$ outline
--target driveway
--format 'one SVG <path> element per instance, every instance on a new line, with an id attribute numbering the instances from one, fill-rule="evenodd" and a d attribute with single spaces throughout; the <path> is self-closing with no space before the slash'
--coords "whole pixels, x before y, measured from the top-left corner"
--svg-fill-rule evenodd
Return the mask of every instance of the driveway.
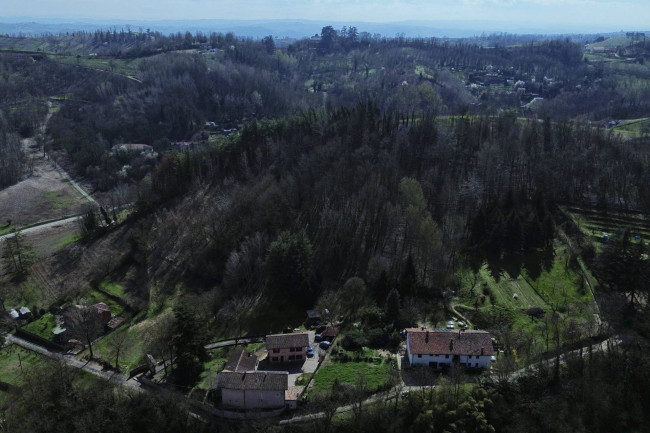
<path id="1" fill-rule="evenodd" d="M 271 364 L 266 357 L 260 361 L 258 367 L 258 371 L 285 371 L 289 372 L 288 383 L 290 393 L 300 395 L 305 386 L 295 385 L 297 379 L 304 373 L 314 373 L 318 366 L 318 362 L 320 353 L 323 352 L 314 341 L 315 331 L 308 331 L 310 345 L 314 351 L 314 356 L 305 360 L 304 362 L 297 362 L 277 364 Z"/>

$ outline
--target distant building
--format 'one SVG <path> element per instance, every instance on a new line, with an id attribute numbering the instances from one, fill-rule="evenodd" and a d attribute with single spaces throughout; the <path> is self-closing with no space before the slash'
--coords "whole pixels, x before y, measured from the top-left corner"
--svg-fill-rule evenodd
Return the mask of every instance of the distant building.
<path id="1" fill-rule="evenodd" d="M 306 360 L 307 348 L 309 345 L 309 335 L 305 332 L 300 333 L 276 334 L 266 335 L 266 345 L 270 362 L 275 363 L 302 361 Z"/>
<path id="2" fill-rule="evenodd" d="M 288 389 L 288 372 L 266 371 L 243 372 L 223 371 L 218 375 L 213 387 L 221 392 L 221 403 L 224 408 L 229 408 L 249 411 L 278 409 L 286 407 L 285 398 L 285 393 Z"/>
<path id="3" fill-rule="evenodd" d="M 112 149 L 113 152 L 120 152 L 118 151 L 127 152 L 135 152 L 133 153 L 139 152 L 143 154 L 153 154 L 153 147 L 149 145 L 144 144 L 132 143 L 125 143 L 123 144 L 118 144 L 113 146 Z"/>
<path id="4" fill-rule="evenodd" d="M 468 331 L 432 330 L 424 328 L 406 329 L 407 343 L 407 357 L 411 366 L 422 365 L 437 368 L 449 367 L 455 364 L 469 368 L 487 368 L 491 361 L 494 351 L 490 334 L 486 331 Z"/>

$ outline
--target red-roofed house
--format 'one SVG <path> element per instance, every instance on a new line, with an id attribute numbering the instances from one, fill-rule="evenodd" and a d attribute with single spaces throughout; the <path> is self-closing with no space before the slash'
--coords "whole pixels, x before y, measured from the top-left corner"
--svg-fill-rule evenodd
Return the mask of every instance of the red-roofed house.
<path id="1" fill-rule="evenodd" d="M 309 337 L 307 332 L 300 333 L 276 334 L 266 335 L 266 345 L 270 362 L 287 362 L 302 361 L 306 360 L 307 348 L 309 345 Z"/>
<path id="2" fill-rule="evenodd" d="M 494 352 L 490 334 L 486 331 L 463 331 L 433 330 L 422 328 L 407 329 L 407 356 L 411 366 L 420 365 L 430 366 L 434 368 L 441 368 L 450 366 L 455 363 L 469 368 L 488 368 Z"/>

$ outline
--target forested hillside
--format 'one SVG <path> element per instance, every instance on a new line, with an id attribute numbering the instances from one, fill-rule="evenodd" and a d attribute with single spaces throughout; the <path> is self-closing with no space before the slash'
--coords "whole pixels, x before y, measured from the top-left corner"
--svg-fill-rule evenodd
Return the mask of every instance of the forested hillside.
<path id="1" fill-rule="evenodd" d="M 643 430 L 647 410 L 642 385 L 649 381 L 641 351 L 648 339 L 650 172 L 649 164 L 650 42 L 627 35 L 615 52 L 590 51 L 580 40 L 495 36 L 465 40 L 383 38 L 347 28 L 324 27 L 320 35 L 278 49 L 270 36 L 256 42 L 216 33 L 164 35 L 148 31 L 102 31 L 36 38 L 1 38 L 0 63 L 0 186 L 9 186 L 30 175 L 20 138 L 34 137 L 38 145 L 91 187 L 99 206 L 88 206 L 81 216 L 78 233 L 20 275 L 3 268 L 3 303 L 34 306 L 28 328 L 47 340 L 64 308 L 102 301 L 124 316 L 124 326 L 96 342 L 86 333 L 88 348 L 77 357 L 96 358 L 119 373 L 150 361 L 149 354 L 163 361 L 157 373 L 160 385 L 204 403 L 210 400 L 211 375 L 225 364 L 225 352 L 205 353 L 208 341 L 279 332 L 304 326 L 304 309 L 327 312 L 343 334 L 331 353 L 335 364 L 398 355 L 402 328 L 440 325 L 450 315 L 493 333 L 502 351 L 496 368 L 481 377 L 446 374 L 437 390 L 424 387 L 362 412 L 360 402 L 354 416 L 313 425 L 326 432 L 337 426 L 344 431 L 580 431 Z M 22 381 L 23 390 L 39 394 L 39 381 L 57 383 L 62 408 L 95 399 L 118 412 L 123 401 L 75 377 L 39 370 Z M 337 383 L 325 394 L 307 393 L 306 407 L 312 411 L 363 400 L 371 391 L 367 383 Z M 154 426 L 185 417 L 185 411 L 164 413 L 155 408 L 174 406 L 170 401 L 129 396 L 133 404 L 153 413 Z M 40 400 L 22 398 L 6 407 L 13 419 L 27 417 L 36 431 L 45 431 L 30 415 Z M 403 384 L 391 372 L 372 391 L 381 392 Z M 617 350 L 592 354 L 591 346 L 609 338 Z M 137 429 L 136 415 L 125 408 L 124 430 Z M 70 431 L 91 421 L 81 416 L 65 426 Z M 268 428 L 227 424 L 226 429 Z M 535 364 L 531 375 L 514 371 Z M 68 397 L 66 390 L 77 387 L 85 391 Z M 4 264 L 15 257 L 3 252 Z M 556 363 L 537 364 L 548 357 Z M 186 428 L 191 421 L 171 425 Z"/>

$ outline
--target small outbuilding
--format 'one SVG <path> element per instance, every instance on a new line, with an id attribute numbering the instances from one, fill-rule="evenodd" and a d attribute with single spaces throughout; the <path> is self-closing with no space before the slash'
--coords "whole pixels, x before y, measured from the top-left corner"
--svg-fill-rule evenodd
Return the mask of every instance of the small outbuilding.
<path id="1" fill-rule="evenodd" d="M 285 393 L 288 389 L 288 372 L 268 371 L 240 372 L 223 371 L 218 376 L 213 387 L 221 391 L 221 403 L 224 408 L 229 408 L 249 411 L 279 409 L 286 407 L 285 398 Z"/>
<path id="2" fill-rule="evenodd" d="M 319 311 L 317 310 L 306 310 L 307 318 L 305 324 L 305 326 L 309 327 L 314 326 L 320 323 L 321 323 L 321 315 Z"/>

